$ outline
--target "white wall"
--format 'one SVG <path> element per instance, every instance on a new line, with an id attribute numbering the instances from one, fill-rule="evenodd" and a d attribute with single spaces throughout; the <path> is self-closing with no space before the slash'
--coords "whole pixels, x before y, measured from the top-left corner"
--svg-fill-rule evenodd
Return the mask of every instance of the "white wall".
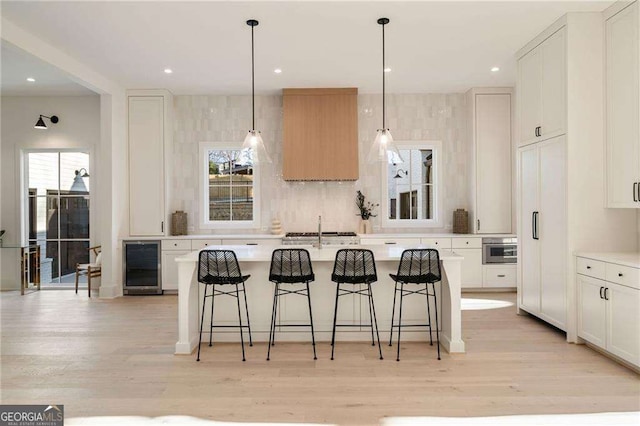
<path id="1" fill-rule="evenodd" d="M 257 96 L 256 101 L 256 127 L 261 131 L 274 163 L 264 167 L 261 175 L 262 185 L 262 232 L 267 231 L 273 218 L 279 218 L 285 231 L 312 231 L 317 229 L 317 216 L 322 214 L 324 230 L 343 231 L 356 231 L 359 220 L 355 203 L 356 190 L 361 189 L 369 202 L 378 203 L 382 200 L 380 166 L 365 163 L 369 148 L 382 121 L 381 95 L 358 95 L 358 104 L 360 165 L 360 179 L 355 182 L 286 182 L 282 180 L 282 96 Z M 403 229 L 403 231 L 440 232 L 451 229 L 452 211 L 458 208 L 467 208 L 468 192 L 467 172 L 466 109 L 464 94 L 419 94 L 413 95 L 387 95 L 387 124 L 396 140 L 442 140 L 443 196 L 443 227 L 428 229 Z M 205 141 L 242 141 L 251 124 L 251 96 L 174 96 L 174 175 L 171 180 L 173 196 L 169 204 L 172 211 L 179 209 L 188 212 L 189 233 L 214 233 L 227 231 L 199 229 L 196 218 L 200 208 L 198 198 L 198 143 Z M 380 208 L 377 217 L 372 219 L 375 232 L 393 232 L 397 229 L 380 229 Z"/>
<path id="2" fill-rule="evenodd" d="M 100 142 L 100 96 L 74 97 L 2 97 L 1 103 L 0 180 L 0 229 L 7 229 L 4 240 L 8 242 L 22 241 L 24 237 L 20 217 L 22 160 L 21 155 L 23 150 L 36 149 L 76 149 L 89 150 L 91 157 L 92 198 L 100 189 L 98 174 L 101 163 L 98 150 Z M 8 262 L 4 260 L 0 274 L 0 289 L 19 289 L 18 263 L 14 261 Z M 56 115 L 61 119 L 57 124 L 51 124 L 47 119 L 48 130 L 38 130 L 33 127 L 40 114 L 49 116 Z M 94 241 L 99 230 L 96 225 L 101 221 L 96 202 L 92 202 L 91 215 L 91 236 Z"/>

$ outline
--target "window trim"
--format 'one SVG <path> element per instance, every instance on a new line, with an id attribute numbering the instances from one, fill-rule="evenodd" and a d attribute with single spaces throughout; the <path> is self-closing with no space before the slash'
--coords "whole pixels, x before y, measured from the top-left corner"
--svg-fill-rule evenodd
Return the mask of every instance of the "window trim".
<path id="1" fill-rule="evenodd" d="M 388 162 L 381 162 L 381 207 L 380 214 L 382 215 L 381 228 L 413 228 L 417 227 L 430 228 L 438 228 L 443 226 L 442 214 L 443 204 L 443 186 L 442 141 L 438 140 L 421 140 L 417 141 L 393 141 L 399 150 L 414 149 L 432 149 L 435 167 L 433 188 L 435 193 L 434 196 L 435 206 L 433 219 L 389 219 L 388 178 Z"/>
<path id="2" fill-rule="evenodd" d="M 213 221 L 208 219 L 208 197 L 207 193 L 208 189 L 208 173 L 204 172 L 209 170 L 208 155 L 204 155 L 211 150 L 241 150 L 242 142 L 199 142 L 199 156 L 198 160 L 199 168 L 199 192 L 198 199 L 200 212 L 199 215 L 199 225 L 201 229 L 259 229 L 261 222 L 260 208 L 261 204 L 260 199 L 260 168 L 259 164 L 253 164 L 253 189 L 254 193 L 253 202 L 253 220 L 249 221 Z"/>

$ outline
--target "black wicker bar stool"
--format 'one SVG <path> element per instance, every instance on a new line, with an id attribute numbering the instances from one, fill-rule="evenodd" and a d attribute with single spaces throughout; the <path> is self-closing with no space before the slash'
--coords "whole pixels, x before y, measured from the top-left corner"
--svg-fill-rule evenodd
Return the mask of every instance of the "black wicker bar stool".
<path id="1" fill-rule="evenodd" d="M 436 332 L 437 336 L 437 348 L 438 360 L 440 360 L 440 347 L 437 298 L 434 284 L 441 281 L 439 254 L 436 249 L 409 249 L 402 253 L 397 274 L 388 274 L 395 282 L 395 286 L 390 335 L 389 346 L 392 346 L 393 329 L 397 328 L 398 332 L 397 361 L 399 361 L 401 331 L 402 327 L 429 327 L 430 344 L 433 345 L 431 319 L 429 301 L 430 296 L 434 298 Z M 428 324 L 402 325 L 402 307 L 404 297 L 415 294 L 427 296 L 427 310 Z M 396 302 L 396 296 L 400 292 L 399 315 L 398 324 L 394 325 Z M 432 293 L 428 292 L 430 283 L 432 288 Z M 410 287 L 405 289 L 405 285 Z"/>
<path id="2" fill-rule="evenodd" d="M 371 327 L 372 346 L 375 346 L 374 335 L 374 326 L 377 339 L 380 359 L 383 359 L 381 348 L 371 284 L 377 281 L 377 276 L 373 251 L 364 249 L 339 249 L 336 254 L 331 280 L 337 283 L 332 336 L 332 346 L 331 361 L 334 357 L 336 328 L 353 326 L 362 327 Z M 337 314 L 339 297 L 349 294 L 357 294 L 367 297 L 369 302 L 370 324 L 368 325 L 337 324 Z M 366 288 L 353 287 L 358 284 L 364 284 Z"/>
<path id="3" fill-rule="evenodd" d="M 214 327 L 221 328 L 238 327 L 240 331 L 243 361 L 246 361 L 245 354 L 243 329 L 248 328 L 250 346 L 252 346 L 252 340 L 245 284 L 250 275 L 242 275 L 238 261 L 234 252 L 230 250 L 203 250 L 199 253 L 198 282 L 205 284 L 200 330 L 197 360 L 200 361 L 200 349 L 201 343 L 205 308 L 207 298 L 211 298 L 210 335 L 210 339 L 209 346 L 212 346 L 212 332 Z M 215 296 L 228 295 L 236 298 L 238 311 L 239 326 L 221 325 L 213 325 L 214 304 Z M 244 302 L 247 321 L 247 325 L 243 325 L 240 301 L 240 296 L 241 292 L 244 297 Z M 207 296 L 207 290 L 210 286 L 212 290 L 211 294 Z M 230 286 L 231 290 L 225 290 Z M 231 287 L 235 285 L 235 290 Z"/>
<path id="4" fill-rule="evenodd" d="M 270 360 L 270 351 L 275 342 L 275 335 L 276 327 L 311 327 L 311 332 L 314 360 L 317 360 L 316 351 L 309 283 L 315 280 L 309 253 L 306 249 L 275 249 L 272 254 L 272 258 L 270 268 L 269 281 L 275 283 L 274 295 L 268 349 L 267 360 Z M 308 301 L 310 324 L 277 324 L 277 309 L 279 297 L 288 294 L 293 294 L 306 296 Z M 304 288 L 284 288 L 280 286 L 285 285 L 305 284 Z"/>

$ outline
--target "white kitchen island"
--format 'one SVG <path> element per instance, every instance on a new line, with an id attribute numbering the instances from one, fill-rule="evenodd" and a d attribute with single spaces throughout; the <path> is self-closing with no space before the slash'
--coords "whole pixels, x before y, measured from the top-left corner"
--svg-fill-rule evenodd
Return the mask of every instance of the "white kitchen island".
<path id="1" fill-rule="evenodd" d="M 207 246 L 211 249 L 233 250 L 238 258 L 243 275 L 250 274 L 246 287 L 253 340 L 267 342 L 268 337 L 273 297 L 274 284 L 268 281 L 269 269 L 272 253 L 276 247 L 243 245 Z M 461 263 L 463 257 L 447 250 L 439 250 L 443 277 L 438 293 L 440 336 L 442 347 L 450 353 L 463 353 L 466 348 L 461 336 Z M 204 285 L 197 283 L 198 250 L 175 259 L 178 264 L 179 292 L 178 322 L 179 338 L 175 348 L 175 354 L 190 354 L 197 346 Z M 304 248 L 309 251 L 316 280 L 310 284 L 315 331 L 317 342 L 330 341 L 336 286 L 330 279 L 336 251 L 347 246 L 315 248 L 307 246 L 285 246 L 281 248 Z M 400 246 L 373 246 L 348 246 L 348 248 L 365 248 L 373 251 L 376 262 L 378 281 L 372 285 L 381 341 L 388 340 L 391 322 L 394 288 L 394 283 L 388 273 L 396 273 L 401 255 L 405 248 Z M 369 324 L 369 311 L 366 298 L 355 296 L 342 296 L 339 303 L 338 322 L 359 325 Z M 308 322 L 308 308 L 306 297 L 289 295 L 281 298 L 278 308 L 279 320 L 282 324 Z M 405 298 L 403 309 L 403 324 L 420 324 L 426 322 L 427 313 L 425 296 L 412 296 Z M 214 323 L 220 325 L 238 325 L 237 306 L 233 298 L 216 297 Z M 276 334 L 276 341 L 310 341 L 310 331 L 306 328 L 292 327 L 283 329 Z M 370 328 L 350 327 L 347 331 L 339 330 L 336 336 L 337 340 L 367 341 L 371 336 Z M 222 331 L 215 329 L 213 341 L 239 341 L 237 328 Z M 408 329 L 403 330 L 403 340 L 428 340 L 428 331 Z M 207 334 L 208 340 L 210 304 L 205 313 L 203 333 Z M 433 323 L 435 327 L 434 309 L 431 309 Z"/>

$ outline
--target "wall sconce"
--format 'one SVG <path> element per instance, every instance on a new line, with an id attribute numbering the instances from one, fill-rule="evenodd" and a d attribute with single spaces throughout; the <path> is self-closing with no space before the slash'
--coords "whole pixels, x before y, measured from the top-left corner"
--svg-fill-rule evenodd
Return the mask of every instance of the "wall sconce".
<path id="1" fill-rule="evenodd" d="M 403 173 L 404 175 L 405 178 L 408 174 L 408 171 L 406 171 L 402 169 L 398 169 L 396 175 L 395 174 L 394 179 L 398 179 L 404 177 L 400 174 Z"/>
<path id="2" fill-rule="evenodd" d="M 50 120 L 54 124 L 59 122 L 59 118 L 58 117 L 54 115 L 50 117 L 48 116 L 40 115 L 38 120 L 34 127 L 36 129 L 47 129 L 47 127 L 44 121 L 43 122 L 43 118 L 46 118 Z"/>
<path id="3" fill-rule="evenodd" d="M 75 170 L 75 176 L 81 175 L 79 176 L 82 178 L 86 178 L 90 177 L 90 176 L 85 168 L 82 168 L 78 170 Z"/>

